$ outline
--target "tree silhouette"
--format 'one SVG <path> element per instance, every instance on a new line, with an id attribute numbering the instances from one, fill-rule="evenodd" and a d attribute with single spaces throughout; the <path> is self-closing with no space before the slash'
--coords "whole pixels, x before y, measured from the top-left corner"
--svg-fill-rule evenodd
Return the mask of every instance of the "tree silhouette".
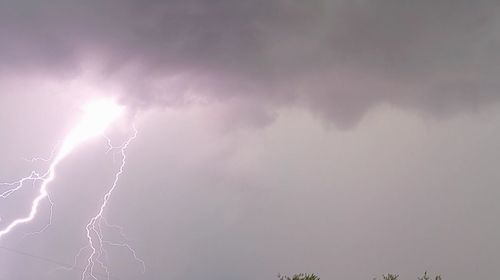
<path id="1" fill-rule="evenodd" d="M 399 275 L 391 274 L 386 274 L 388 275 L 383 275 L 383 280 L 397 280 L 399 277 Z"/>
<path id="2" fill-rule="evenodd" d="M 422 277 L 417 277 L 417 280 L 442 280 L 442 278 L 440 275 L 436 276 L 433 278 L 430 277 L 426 271 Z M 382 279 L 385 280 L 399 280 L 399 275 L 395 274 L 388 274 L 386 275 L 382 275 Z M 373 280 L 377 280 L 375 277 Z"/>
<path id="3" fill-rule="evenodd" d="M 278 275 L 279 280 L 320 280 L 320 279 L 317 275 L 313 274 L 309 274 L 299 273 L 301 274 L 296 274 L 291 277 L 283 275 Z M 426 271 L 422 277 L 417 277 L 417 280 L 442 280 L 442 278 L 440 275 L 436 276 L 433 278 L 429 276 L 427 272 Z M 399 275 L 395 274 L 390 274 L 390 273 L 386 275 L 382 275 L 382 280 L 399 280 Z M 375 277 L 373 280 L 377 280 Z"/>
<path id="4" fill-rule="evenodd" d="M 417 280 L 432 280 L 427 274 L 427 272 L 425 272 L 423 276 L 424 277 L 418 277 Z M 442 280 L 442 277 L 439 275 L 434 278 L 436 280 Z"/>
<path id="5" fill-rule="evenodd" d="M 317 275 L 313 274 L 306 274 L 302 273 L 300 274 L 296 274 L 291 277 L 288 276 L 278 275 L 278 278 L 281 280 L 320 280 L 320 279 Z"/>

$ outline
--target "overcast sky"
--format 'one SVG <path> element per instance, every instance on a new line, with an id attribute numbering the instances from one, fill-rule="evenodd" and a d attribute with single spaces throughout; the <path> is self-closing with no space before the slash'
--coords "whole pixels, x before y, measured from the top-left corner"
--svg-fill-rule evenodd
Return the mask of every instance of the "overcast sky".
<path id="1" fill-rule="evenodd" d="M 454 280 L 491 279 L 500 275 L 499 171 L 500 161 L 500 51 L 500 5 L 499 1 L 279 0 L 141 0 L 0 0 L 0 181 L 8 182 L 48 166 L 43 162 L 30 163 L 22 159 L 49 155 L 81 116 L 81 104 L 97 98 L 115 98 L 127 108 L 127 116 L 107 132 L 117 144 L 126 138 L 134 121 L 140 133 L 129 148 L 126 169 L 104 215 L 110 223 L 123 226 L 130 243 L 146 264 L 146 273 L 123 247 L 108 247 L 107 261 L 114 279 L 257 280 L 274 279 L 278 273 L 316 272 L 324 279 L 368 279 L 393 271 L 410 280 L 426 270 Z M 24 235 L 42 228 L 48 222 L 49 204 L 43 204 L 36 220 L 0 240 L 0 279 L 80 279 L 86 256 L 76 258 L 77 268 L 71 271 L 57 270 L 63 264 L 73 264 L 78 250 L 86 244 L 85 225 L 95 213 L 119 165 L 119 154 L 106 153 L 107 140 L 99 138 L 86 143 L 62 162 L 49 189 L 55 205 L 52 225 L 39 235 Z M 19 215 L 27 213 L 36 190 L 28 188 L 15 197 L 0 200 L 0 228 Z M 116 228 L 104 230 L 107 238 L 121 242 Z"/>

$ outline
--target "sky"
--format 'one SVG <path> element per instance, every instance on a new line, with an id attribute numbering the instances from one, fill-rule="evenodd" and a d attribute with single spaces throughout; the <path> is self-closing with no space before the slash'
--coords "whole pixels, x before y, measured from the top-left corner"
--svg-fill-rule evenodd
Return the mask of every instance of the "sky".
<path id="1" fill-rule="evenodd" d="M 500 223 L 497 219 L 500 176 L 496 169 L 500 162 L 500 100 L 499 87 L 500 5 L 497 1 L 281 0 L 232 1 L 228 0 L 89 0 L 0 0 L 0 181 L 7 183 L 49 166 L 45 161 L 27 162 L 32 157 L 49 157 L 83 114 L 82 105 L 99 98 L 113 98 L 126 109 L 126 114 L 105 132 L 115 144 L 124 142 L 136 126 L 139 135 L 128 146 L 126 168 L 104 214 L 108 223 L 122 226 L 129 243 L 146 265 L 145 271 L 124 246 L 107 246 L 106 261 L 113 279 L 229 279 L 255 280 L 276 278 L 277 273 L 315 272 L 325 279 L 370 279 L 392 271 L 409 280 L 427 270 L 453 280 L 490 279 L 500 274 Z M 85 226 L 97 210 L 119 167 L 120 153 L 107 151 L 107 140 L 100 136 L 81 145 L 57 167 L 57 176 L 48 188 L 54 205 L 51 226 L 33 236 L 48 223 L 50 209 L 45 201 L 35 220 L 0 239 L 0 279 L 81 279 L 86 257 L 77 253 L 87 244 Z M 27 214 L 36 185 L 0 202 L 0 228 L 19 215 Z M 105 227 L 105 238 L 118 242 L 124 241 L 116 227 Z M 106 279 L 98 267 L 96 279 Z M 59 269 L 76 263 L 74 270 Z"/>

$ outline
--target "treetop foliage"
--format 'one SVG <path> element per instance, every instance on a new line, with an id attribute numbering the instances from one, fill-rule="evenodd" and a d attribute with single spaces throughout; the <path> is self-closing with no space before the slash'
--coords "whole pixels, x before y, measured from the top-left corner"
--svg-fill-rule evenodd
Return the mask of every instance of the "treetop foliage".
<path id="1" fill-rule="evenodd" d="M 317 275 L 313 274 L 309 274 L 299 273 L 301 274 L 296 274 L 291 277 L 283 275 L 278 275 L 279 280 L 320 280 L 320 279 Z M 442 278 L 440 275 L 436 276 L 433 278 L 429 276 L 427 272 L 426 271 L 422 277 L 417 277 L 417 280 L 442 280 Z M 389 274 L 385 275 L 382 275 L 382 280 L 400 280 L 399 275 L 395 274 Z M 373 280 L 377 280 L 375 277 Z"/>
<path id="2" fill-rule="evenodd" d="M 417 277 L 417 280 L 442 280 L 442 278 L 440 275 L 436 276 L 433 278 L 429 276 L 427 272 L 426 271 L 422 277 Z M 388 275 L 383 275 L 382 278 L 384 280 L 399 280 L 399 275 L 395 274 L 386 274 Z M 373 279 L 376 280 L 376 278 Z"/>
<path id="3" fill-rule="evenodd" d="M 306 274 L 302 273 L 300 274 L 296 274 L 291 277 L 281 275 L 277 275 L 280 280 L 320 280 L 320 279 L 317 275 L 313 274 Z"/>

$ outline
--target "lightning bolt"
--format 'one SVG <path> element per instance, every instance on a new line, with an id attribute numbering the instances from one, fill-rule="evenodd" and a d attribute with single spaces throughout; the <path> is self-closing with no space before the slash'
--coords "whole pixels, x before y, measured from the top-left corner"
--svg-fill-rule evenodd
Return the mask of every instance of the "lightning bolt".
<path id="1" fill-rule="evenodd" d="M 34 162 L 39 160 L 51 162 L 46 172 L 41 174 L 33 170 L 30 175 L 13 182 L 0 183 L 0 187 L 7 187 L 6 191 L 0 192 L 0 198 L 5 199 L 21 189 L 30 181 L 35 187 L 37 182 L 41 182 L 36 197 L 32 200 L 30 210 L 26 216 L 15 219 L 0 229 L 0 240 L 21 225 L 29 223 L 35 219 L 41 203 L 47 201 L 50 206 L 50 215 L 48 224 L 36 233 L 42 233 L 52 222 L 52 208 L 54 204 L 50 197 L 48 190 L 50 183 L 56 179 L 56 171 L 61 162 L 77 148 L 91 138 L 104 134 L 104 131 L 124 113 L 124 108 L 118 105 L 111 100 L 99 100 L 88 104 L 84 108 L 85 113 L 79 123 L 68 133 L 57 152 L 54 150 L 50 158 L 35 158 L 29 161 Z M 131 142 L 137 138 L 138 130 L 133 126 L 133 134 L 121 146 L 115 147 L 111 145 L 111 141 L 107 136 L 109 151 L 116 149 L 120 151 L 121 159 L 120 167 L 115 174 L 113 183 L 105 194 L 96 215 L 91 218 L 85 228 L 88 244 L 80 250 L 75 258 L 75 265 L 78 258 L 86 248 L 91 250 L 87 260 L 87 264 L 81 276 L 82 280 L 89 278 L 99 280 L 94 272 L 96 262 L 106 271 L 107 279 L 110 279 L 110 272 L 103 259 L 106 255 L 105 246 L 125 247 L 142 266 L 142 270 L 145 271 L 145 263 L 138 256 L 131 246 L 126 243 L 119 243 L 105 240 L 102 230 L 102 226 L 119 229 L 120 236 L 124 237 L 122 228 L 108 223 L 104 217 L 104 211 L 112 195 L 117 188 L 120 177 L 123 173 L 126 163 L 126 151 Z"/>
<path id="2" fill-rule="evenodd" d="M 108 191 L 104 196 L 103 201 L 96 215 L 92 217 L 86 227 L 86 234 L 88 241 L 88 248 L 90 248 L 91 252 L 87 260 L 87 264 L 82 274 L 82 280 L 84 280 L 87 276 L 97 280 L 97 278 L 93 273 L 96 262 L 104 269 L 109 279 L 110 277 L 109 268 L 103 263 L 101 259 L 105 254 L 104 245 L 123 247 L 129 250 L 132 254 L 135 260 L 141 263 L 143 272 L 145 272 L 145 265 L 144 261 L 137 257 L 137 254 L 133 248 L 126 243 L 117 243 L 104 240 L 102 229 L 103 222 L 106 226 L 110 226 L 104 218 L 104 211 L 113 193 L 117 187 L 121 175 L 123 174 L 126 163 L 126 150 L 131 142 L 137 137 L 138 132 L 134 125 L 134 134 L 119 148 L 121 156 L 121 164 L 119 169 L 115 176 L 112 184 Z M 108 137 L 108 145 L 110 149 L 116 149 L 111 144 L 111 142 Z M 123 237 L 123 228 L 118 227 L 122 235 Z"/>
<path id="3" fill-rule="evenodd" d="M 61 151 L 51 164 L 48 172 L 44 176 L 40 177 L 33 177 L 33 175 L 22 179 L 19 181 L 15 188 L 8 190 L 2 194 L 2 197 L 5 198 L 17 191 L 24 185 L 23 183 L 28 180 L 41 179 L 42 181 L 39 192 L 38 196 L 32 201 L 31 209 L 28 215 L 22 218 L 19 218 L 13 221 L 0 231 L 0 238 L 12 231 L 16 227 L 22 224 L 28 223 L 34 219 L 38 211 L 39 206 L 42 201 L 49 196 L 47 189 L 48 184 L 53 181 L 55 177 L 55 170 L 58 165 L 63 159 L 66 156 L 67 152 L 63 153 Z"/>

